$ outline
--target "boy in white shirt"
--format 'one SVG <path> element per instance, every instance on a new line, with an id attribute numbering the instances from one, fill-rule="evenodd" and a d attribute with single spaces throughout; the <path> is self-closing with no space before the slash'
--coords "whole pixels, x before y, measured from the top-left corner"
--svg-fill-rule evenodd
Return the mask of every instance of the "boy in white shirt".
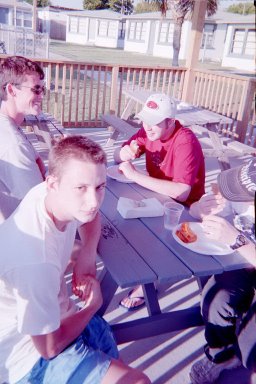
<path id="1" fill-rule="evenodd" d="M 104 197 L 106 181 L 106 154 L 96 143 L 82 136 L 71 136 L 60 141 L 52 147 L 49 157 L 49 173 L 44 182 L 31 189 L 14 212 L 0 227 L 0 240 L 2 252 L 0 262 L 0 381 L 19 384 L 32 383 L 48 384 L 65 383 L 93 383 L 112 384 L 121 382 L 125 384 L 150 384 L 149 379 L 142 373 L 127 366 L 119 360 L 116 345 L 108 324 L 96 314 L 102 303 L 102 298 L 99 284 L 95 277 L 96 252 L 88 252 L 87 243 L 93 244 L 90 238 L 85 238 L 84 225 L 81 224 L 99 221 L 99 209 Z M 82 264 L 84 270 L 73 279 L 73 291 L 85 302 L 80 311 L 69 297 L 64 279 L 64 274 L 70 259 L 77 227 L 81 236 L 82 246 L 74 268 Z M 100 225 L 93 227 L 95 232 L 89 234 L 98 240 L 100 235 Z"/>

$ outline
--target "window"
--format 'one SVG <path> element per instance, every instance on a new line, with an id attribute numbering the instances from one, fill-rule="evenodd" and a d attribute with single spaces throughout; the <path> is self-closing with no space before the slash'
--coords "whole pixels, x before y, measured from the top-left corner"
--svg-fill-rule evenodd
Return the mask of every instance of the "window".
<path id="1" fill-rule="evenodd" d="M 252 29 L 250 30 L 248 30 L 247 37 L 247 38 L 244 51 L 245 55 L 248 55 L 253 56 L 255 51 L 255 35 L 256 31 Z"/>
<path id="2" fill-rule="evenodd" d="M 24 27 L 27 28 L 32 28 L 32 15 L 29 13 L 24 12 Z"/>
<path id="3" fill-rule="evenodd" d="M 22 27 L 22 12 L 20 11 L 16 11 L 16 26 L 21 27 Z"/>
<path id="4" fill-rule="evenodd" d="M 208 49 L 214 48 L 214 41 L 216 26 L 215 24 L 205 24 L 204 26 L 202 38 L 201 48 L 205 48 L 204 47 Z"/>
<path id="5" fill-rule="evenodd" d="M 255 50 L 255 29 L 243 28 L 234 28 L 231 45 L 230 53 L 239 56 L 244 55 L 248 56 L 253 57 Z"/>
<path id="6" fill-rule="evenodd" d="M 77 33 L 78 31 L 78 19 L 75 17 L 70 17 L 69 20 L 69 32 L 73 33 Z"/>
<path id="7" fill-rule="evenodd" d="M 114 38 L 116 34 L 116 23 L 112 21 L 104 20 L 99 20 L 98 29 L 98 34 L 99 36 L 104 37 Z"/>
<path id="8" fill-rule="evenodd" d="M 27 12 L 19 11 L 17 9 L 16 14 L 16 25 L 17 27 L 32 28 L 32 14 Z"/>
<path id="9" fill-rule="evenodd" d="M 146 31 L 146 22 L 139 22 L 131 21 L 129 26 L 128 39 L 129 40 L 145 41 Z"/>
<path id="10" fill-rule="evenodd" d="M 162 22 L 160 26 L 158 41 L 161 44 L 168 44 L 172 43 L 173 39 L 174 26 L 172 23 L 168 22 Z"/>
<path id="11" fill-rule="evenodd" d="M 7 24 L 8 24 L 8 16 L 9 12 L 8 8 L 1 7 L 0 10 L 0 23 Z"/>
<path id="12" fill-rule="evenodd" d="M 80 17 L 79 20 L 78 32 L 82 34 L 85 34 L 86 32 L 86 18 Z"/>

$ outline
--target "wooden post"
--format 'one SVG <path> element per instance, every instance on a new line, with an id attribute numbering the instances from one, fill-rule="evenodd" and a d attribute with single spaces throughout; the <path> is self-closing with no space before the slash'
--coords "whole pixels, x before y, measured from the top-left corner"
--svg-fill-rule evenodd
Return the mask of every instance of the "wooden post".
<path id="1" fill-rule="evenodd" d="M 13 0 L 13 6 L 14 10 L 13 17 L 13 24 L 16 30 L 16 23 L 17 11 L 17 7 L 16 0 Z"/>
<path id="2" fill-rule="evenodd" d="M 193 70 L 196 66 L 198 61 L 203 29 L 205 20 L 205 16 L 207 7 L 207 0 L 194 1 L 194 9 L 192 17 L 192 23 L 191 34 L 187 56 L 186 63 L 185 65 L 188 69 L 185 76 L 183 92 L 182 93 L 182 100 L 192 103 L 193 99 L 194 83 L 194 74 Z"/>
<path id="3" fill-rule="evenodd" d="M 118 66 L 114 66 L 112 69 L 112 78 L 111 85 L 110 104 L 110 112 L 111 114 L 115 114 L 116 112 L 116 103 L 118 99 L 118 80 L 119 68 Z"/>
<path id="4" fill-rule="evenodd" d="M 37 25 L 37 0 L 33 0 L 33 9 L 32 24 L 32 28 L 33 32 L 36 32 L 37 28 L 36 29 Z"/>
<path id="5" fill-rule="evenodd" d="M 245 93 L 244 91 L 244 96 L 241 102 L 238 115 L 238 119 L 237 123 L 236 132 L 238 135 L 238 140 L 243 143 L 245 142 L 247 130 L 250 119 L 250 117 L 252 102 L 254 98 L 255 88 L 255 84 L 254 79 L 248 79 L 246 86 Z"/>

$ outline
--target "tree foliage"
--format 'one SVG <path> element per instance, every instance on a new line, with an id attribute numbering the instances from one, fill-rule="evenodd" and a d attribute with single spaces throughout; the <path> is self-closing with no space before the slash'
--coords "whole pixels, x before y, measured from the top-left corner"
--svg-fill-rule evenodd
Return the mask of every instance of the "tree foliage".
<path id="1" fill-rule="evenodd" d="M 150 3 L 143 1 L 144 2 L 137 3 L 137 4 L 134 9 L 134 13 L 136 13 L 153 12 L 159 11 L 161 10 L 161 6 L 159 2 L 151 3 Z"/>
<path id="2" fill-rule="evenodd" d="M 174 20 L 173 46 L 173 53 L 172 66 L 178 66 L 178 58 L 180 49 L 180 45 L 182 26 L 186 15 L 193 12 L 195 1 L 199 0 L 150 0 L 155 3 L 155 2 L 160 3 L 161 11 L 163 16 L 165 16 L 168 9 L 171 10 L 171 13 Z M 217 10 L 218 4 L 218 0 L 207 0 L 207 15 L 210 16 L 214 14 Z"/>
<path id="3" fill-rule="evenodd" d="M 153 2 L 160 3 L 160 7 L 163 15 L 165 15 L 167 10 L 170 9 L 173 13 L 174 11 L 174 16 L 183 17 L 183 20 L 189 12 L 193 12 L 194 4 L 196 0 L 150 0 Z M 210 16 L 216 13 L 218 5 L 218 0 L 207 0 L 207 15 Z"/>
<path id="4" fill-rule="evenodd" d="M 133 11 L 133 4 L 132 0 L 108 0 L 109 6 L 113 11 L 127 15 L 131 14 Z"/>
<path id="5" fill-rule="evenodd" d="M 37 6 L 38 8 L 42 7 L 46 7 L 51 5 L 51 4 L 50 0 L 37 0 Z M 26 0 L 26 2 L 32 5 L 33 5 L 33 0 Z"/>
<path id="6" fill-rule="evenodd" d="M 108 1 L 106 0 L 84 0 L 83 5 L 84 9 L 91 10 L 103 9 L 108 8 Z"/>
<path id="7" fill-rule="evenodd" d="M 234 5 L 229 6 L 227 9 L 227 11 L 231 13 L 235 13 L 244 15 L 253 14 L 255 13 L 255 7 L 252 3 L 246 2 L 248 3 L 241 3 Z"/>

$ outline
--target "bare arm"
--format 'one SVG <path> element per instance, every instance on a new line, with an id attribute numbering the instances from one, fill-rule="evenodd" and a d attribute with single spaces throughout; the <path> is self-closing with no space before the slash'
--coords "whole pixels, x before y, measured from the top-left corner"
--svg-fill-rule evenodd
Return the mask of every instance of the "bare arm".
<path id="1" fill-rule="evenodd" d="M 73 271 L 73 278 L 72 282 L 73 292 L 78 295 L 79 286 L 83 281 L 83 277 L 88 274 L 95 276 L 96 274 L 96 262 L 97 248 L 101 232 L 101 225 L 100 214 L 98 213 L 93 221 L 88 223 L 84 224 L 78 229 L 81 240 L 82 242 L 76 243 L 75 256 Z"/>
<path id="2" fill-rule="evenodd" d="M 62 320 L 59 328 L 56 330 L 48 334 L 35 336 L 31 336 L 34 344 L 36 348 L 39 352 L 43 358 L 48 359 L 52 358 L 56 356 L 60 353 L 75 339 L 79 336 L 94 315 L 102 304 L 102 298 L 99 284 L 96 279 L 91 277 L 91 286 L 88 298 L 83 309 L 68 317 Z"/>
<path id="3" fill-rule="evenodd" d="M 152 177 L 139 172 L 133 166 L 130 162 L 127 161 L 120 164 L 119 168 L 124 174 L 127 178 L 146 188 L 151 190 L 168 196 L 182 202 L 186 201 L 189 195 L 191 190 L 191 186 L 181 183 L 173 182 L 169 180 L 165 180 Z"/>

